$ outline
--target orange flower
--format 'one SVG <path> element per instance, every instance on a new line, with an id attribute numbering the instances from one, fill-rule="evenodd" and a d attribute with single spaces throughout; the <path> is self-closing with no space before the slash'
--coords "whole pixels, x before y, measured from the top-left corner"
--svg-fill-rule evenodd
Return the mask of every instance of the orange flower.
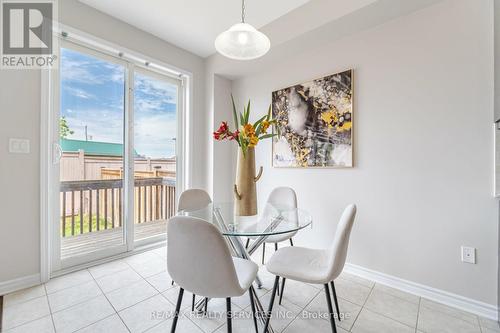
<path id="1" fill-rule="evenodd" d="M 252 124 L 247 124 L 243 126 L 243 135 L 247 137 L 251 137 L 255 135 L 255 130 Z"/>
<path id="2" fill-rule="evenodd" d="M 254 136 L 251 136 L 250 139 L 248 147 L 253 148 L 251 147 L 255 147 L 258 143 L 259 140 L 258 137 Z"/>
<path id="3" fill-rule="evenodd" d="M 262 123 L 262 131 L 263 133 L 267 133 L 267 129 L 269 128 L 270 124 L 270 122 L 265 120 Z"/>

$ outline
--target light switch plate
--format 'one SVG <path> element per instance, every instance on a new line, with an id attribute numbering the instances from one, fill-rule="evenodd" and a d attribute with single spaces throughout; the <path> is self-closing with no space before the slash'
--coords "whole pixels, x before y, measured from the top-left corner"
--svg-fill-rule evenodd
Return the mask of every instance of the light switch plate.
<path id="1" fill-rule="evenodd" d="M 29 154 L 30 152 L 30 141 L 26 139 L 13 138 L 9 138 L 9 153 L 25 154 Z"/>
<path id="2" fill-rule="evenodd" d="M 461 246 L 461 256 L 462 262 L 467 263 L 475 264 L 476 262 L 475 251 L 476 249 L 472 247 Z"/>

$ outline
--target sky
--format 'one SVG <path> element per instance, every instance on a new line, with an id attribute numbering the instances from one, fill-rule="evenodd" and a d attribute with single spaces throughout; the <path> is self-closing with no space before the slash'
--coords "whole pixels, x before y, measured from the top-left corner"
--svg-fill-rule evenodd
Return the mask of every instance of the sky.
<path id="1" fill-rule="evenodd" d="M 61 116 L 66 118 L 70 130 L 75 132 L 67 137 L 69 139 L 86 140 L 115 143 L 123 143 L 124 127 L 124 82 L 125 70 L 123 66 L 68 49 L 61 49 Z M 176 106 L 177 86 L 137 72 L 134 77 L 134 148 L 140 155 L 153 158 L 166 158 L 175 156 L 176 116 Z M 87 136 L 84 134 L 87 127 Z"/>

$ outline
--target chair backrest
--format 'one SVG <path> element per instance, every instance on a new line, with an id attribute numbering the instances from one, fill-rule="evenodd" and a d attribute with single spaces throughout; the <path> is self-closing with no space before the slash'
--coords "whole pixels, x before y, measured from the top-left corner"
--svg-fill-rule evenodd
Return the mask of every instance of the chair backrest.
<path id="1" fill-rule="evenodd" d="M 274 208 L 287 210 L 288 209 L 292 210 L 297 208 L 297 197 L 295 192 L 292 188 L 288 187 L 276 187 L 270 194 L 268 198 L 267 203 L 271 204 Z M 296 234 L 296 232 L 291 233 L 283 234 L 267 237 L 270 242 L 275 242 L 284 240 L 288 239 Z M 296 210 L 284 213 L 289 222 L 293 223 L 298 224 L 298 214 Z M 264 210 L 264 216 L 268 213 Z M 270 213 L 275 209 L 271 209 Z"/>
<path id="2" fill-rule="evenodd" d="M 215 298 L 222 298 L 242 295 L 244 291 L 241 288 L 229 249 L 221 234 L 215 226 L 201 219 L 184 216 L 177 216 L 170 219 L 167 225 L 167 267 L 169 275 L 181 288 L 201 296 Z"/>
<path id="3" fill-rule="evenodd" d="M 350 235 L 357 210 L 356 205 L 350 204 L 345 209 L 341 217 L 335 233 L 334 240 L 329 252 L 330 258 L 329 262 L 331 266 L 328 269 L 329 280 L 333 280 L 339 276 L 343 269 L 346 259 Z"/>
<path id="4" fill-rule="evenodd" d="M 205 208 L 208 204 L 209 205 L 212 201 L 209 194 L 205 191 L 201 189 L 190 189 L 186 190 L 180 195 L 177 211 L 193 211 Z"/>
<path id="5" fill-rule="evenodd" d="M 297 208 L 297 199 L 295 191 L 289 187 L 277 187 L 271 192 L 268 198 L 267 202 L 273 205 L 277 208 Z"/>

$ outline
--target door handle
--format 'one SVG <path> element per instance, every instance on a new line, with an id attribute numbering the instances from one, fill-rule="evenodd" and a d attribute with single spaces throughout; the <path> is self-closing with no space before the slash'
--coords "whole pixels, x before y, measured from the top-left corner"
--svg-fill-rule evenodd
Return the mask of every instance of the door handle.
<path id="1" fill-rule="evenodd" d="M 59 143 L 55 142 L 53 144 L 53 164 L 59 164 L 60 161 L 62 157 L 63 153 L 62 149 Z"/>

